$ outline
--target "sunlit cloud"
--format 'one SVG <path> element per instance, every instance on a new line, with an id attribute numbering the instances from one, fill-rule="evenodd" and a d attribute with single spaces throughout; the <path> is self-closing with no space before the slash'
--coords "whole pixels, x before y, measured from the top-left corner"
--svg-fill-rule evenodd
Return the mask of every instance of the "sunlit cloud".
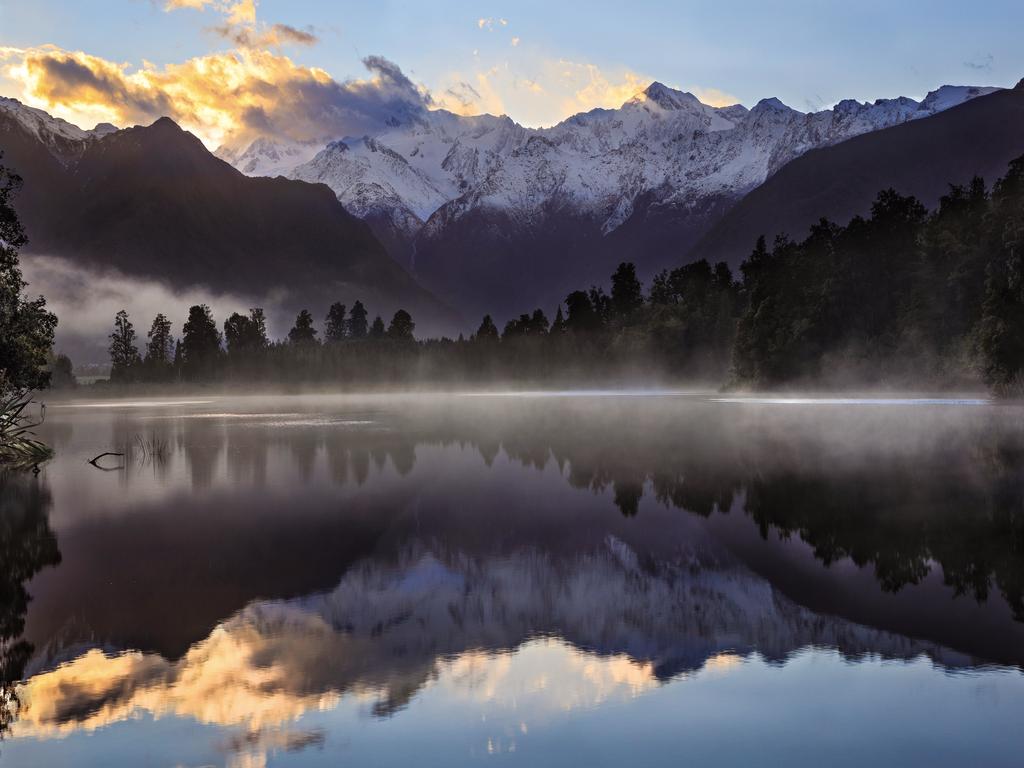
<path id="1" fill-rule="evenodd" d="M 508 25 L 508 20 L 504 18 L 499 18 L 497 19 L 488 17 L 488 18 L 481 17 L 477 21 L 477 25 L 479 29 L 490 31 L 493 30 L 496 24 L 504 27 Z"/>
<path id="2" fill-rule="evenodd" d="M 398 66 L 380 56 L 364 58 L 369 77 L 338 82 L 322 69 L 298 65 L 286 56 L 268 50 L 247 47 L 203 56 L 160 68 L 149 64 L 137 69 L 87 54 L 47 46 L 29 49 L 7 49 L 2 59 L 11 62 L 2 70 L 5 77 L 20 86 L 23 101 L 85 126 L 104 121 L 118 125 L 147 124 L 166 114 L 213 147 L 225 142 L 242 142 L 262 135 L 305 142 L 367 133 L 382 127 L 389 119 L 427 108 L 431 102 L 429 94 L 406 77 Z"/>
<path id="3" fill-rule="evenodd" d="M 720 107 L 731 106 L 739 103 L 740 99 L 734 95 L 716 88 L 707 88 L 696 86 L 687 89 L 703 103 L 713 107 Z"/>
<path id="4" fill-rule="evenodd" d="M 616 108 L 643 91 L 654 79 L 631 71 L 606 72 L 596 65 L 560 59 L 539 59 L 531 61 L 531 76 L 525 76 L 507 62 L 471 73 L 459 72 L 452 73 L 443 89 L 435 95 L 435 104 L 462 115 L 486 113 L 511 115 L 520 123 L 533 127 L 550 126 L 574 114 L 598 107 Z"/>
<path id="5" fill-rule="evenodd" d="M 167 0 L 164 4 L 164 10 L 168 12 L 183 9 L 189 9 L 203 11 L 209 9 L 225 14 L 229 24 L 252 24 L 256 22 L 256 0 Z"/>

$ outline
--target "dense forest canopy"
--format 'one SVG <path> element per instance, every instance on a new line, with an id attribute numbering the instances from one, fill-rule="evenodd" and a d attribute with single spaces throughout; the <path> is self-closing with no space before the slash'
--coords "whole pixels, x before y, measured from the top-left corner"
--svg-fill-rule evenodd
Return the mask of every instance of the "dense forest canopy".
<path id="1" fill-rule="evenodd" d="M 800 241 L 781 236 L 770 246 L 759 238 L 736 279 L 725 263 L 696 262 L 656 275 L 645 292 L 632 263 L 622 263 L 611 277 L 610 291 L 598 286 L 572 291 L 551 317 L 540 307 L 507 321 L 501 329 L 488 314 L 469 338 L 414 340 L 414 319 L 402 309 L 387 324 L 357 301 L 349 311 L 340 301 L 328 309 L 320 330 L 315 315 L 303 309 L 283 342 L 269 339 L 262 310 L 229 316 L 221 333 L 207 306 L 193 306 L 179 342 L 171 341 L 165 316 L 155 318 L 145 355 L 124 347 L 124 317 L 116 320 L 111 349 L 116 380 L 188 380 L 304 381 L 328 383 L 551 383 L 693 381 L 742 387 L 847 386 L 959 387 L 985 383 L 1003 394 L 1019 390 L 1024 362 L 1024 158 L 1020 158 L 990 192 L 978 177 L 965 186 L 952 186 L 931 214 L 915 199 L 887 189 L 878 195 L 867 217 L 856 217 L 844 226 L 823 219 Z"/>
<path id="2" fill-rule="evenodd" d="M 595 286 L 572 291 L 551 315 L 537 307 L 499 326 L 489 314 L 469 337 L 416 340 L 414 317 L 400 309 L 387 323 L 357 300 L 350 308 L 336 301 L 321 318 L 304 309 L 283 341 L 271 340 L 262 309 L 233 314 L 220 324 L 206 305 L 193 305 L 176 340 L 171 319 L 159 313 L 142 340 L 126 312 L 118 312 L 110 338 L 111 377 L 114 382 L 307 382 L 325 385 L 497 383 L 550 384 L 692 382 L 740 387 L 859 386 L 956 387 L 985 383 L 1001 394 L 1019 393 L 1024 376 L 1024 156 L 989 191 L 981 179 L 950 189 L 931 213 L 915 199 L 884 189 L 866 215 L 842 225 L 823 219 L 800 241 L 781 236 L 770 245 L 760 238 L 736 277 L 725 264 L 701 260 L 656 275 L 646 291 L 631 263 L 621 263 L 607 287 Z M 51 355 L 56 320 L 41 299 L 26 298 L 17 256 L 26 238 L 10 203 L 21 182 L 6 170 L 0 174 L 0 370 L 7 388 L 31 389 L 45 386 L 52 374 L 67 382 L 71 361 Z"/>

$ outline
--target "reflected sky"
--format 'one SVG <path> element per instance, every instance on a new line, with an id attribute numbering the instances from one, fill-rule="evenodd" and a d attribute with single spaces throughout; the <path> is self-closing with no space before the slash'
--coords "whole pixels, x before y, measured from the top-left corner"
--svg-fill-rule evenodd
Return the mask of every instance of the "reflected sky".
<path id="1" fill-rule="evenodd" d="M 740 766 L 767 753 L 782 764 L 889 764 L 954 765 L 981 753 L 991 765 L 1012 764 L 1024 742 L 1012 725 L 1024 705 L 1023 411 L 1011 406 L 897 405 L 867 410 L 836 402 L 804 409 L 663 393 L 660 397 L 353 397 L 211 398 L 50 409 L 44 436 L 58 451 L 39 476 L 7 473 L 2 494 L 4 692 L 12 698 L 0 765 L 248 765 L 365 763 L 451 765 L 493 758 L 536 764 L 635 762 L 635 739 L 643 737 L 645 764 L 676 764 L 683 758 Z M 126 454 L 121 468 L 101 473 L 85 460 L 108 449 Z"/>

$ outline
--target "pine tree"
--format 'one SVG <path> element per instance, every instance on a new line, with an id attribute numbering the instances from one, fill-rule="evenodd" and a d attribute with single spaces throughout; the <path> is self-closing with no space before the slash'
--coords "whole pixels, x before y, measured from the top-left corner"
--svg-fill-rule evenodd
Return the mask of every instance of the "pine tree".
<path id="1" fill-rule="evenodd" d="M 386 331 L 382 318 L 378 315 L 374 320 L 368 333 L 369 338 L 376 339 L 384 338 Z"/>
<path id="2" fill-rule="evenodd" d="M 344 340 L 348 333 L 348 324 L 346 318 L 347 309 L 345 305 L 339 302 L 335 302 L 330 308 L 326 320 L 325 340 L 329 342 L 336 343 Z"/>
<path id="3" fill-rule="evenodd" d="M 148 365 L 170 365 L 174 352 L 174 340 L 171 334 L 172 326 L 171 322 L 164 314 L 160 313 L 154 318 L 151 328 L 147 334 L 148 342 L 146 349 L 145 360 Z"/>
<path id="4" fill-rule="evenodd" d="M 190 380 L 201 380 L 210 378 L 214 375 L 221 353 L 221 337 L 209 307 L 205 304 L 191 306 L 188 318 L 183 327 L 183 336 L 181 346 L 181 356 L 183 375 Z"/>
<path id="5" fill-rule="evenodd" d="M 475 335 L 476 340 L 486 343 L 498 341 L 499 336 L 497 328 L 494 323 L 491 315 L 487 314 L 483 318 L 481 323 Z"/>
<path id="6" fill-rule="evenodd" d="M 304 309 L 297 315 L 294 327 L 289 332 L 288 337 L 290 343 L 297 345 L 311 345 L 316 343 L 317 330 L 313 326 L 313 318 L 311 314 L 308 310 Z"/>
<path id="7" fill-rule="evenodd" d="M 550 328 L 549 334 L 555 336 L 563 334 L 566 330 L 566 323 L 561 305 L 559 305 L 556 314 L 555 319 Z"/>
<path id="8" fill-rule="evenodd" d="M 387 330 L 388 337 L 397 341 L 404 341 L 409 342 L 414 341 L 413 333 L 415 328 L 415 324 L 410 314 L 404 310 L 399 309 L 394 315 Z"/>
<path id="9" fill-rule="evenodd" d="M 135 343 L 137 335 L 126 311 L 122 309 L 115 315 L 114 330 L 109 336 L 110 342 L 109 353 L 111 361 L 111 381 L 123 381 L 130 380 L 134 375 L 134 368 L 140 361 L 138 348 Z"/>
<path id="10" fill-rule="evenodd" d="M 349 314 L 348 326 L 348 334 L 350 338 L 357 339 L 361 339 L 366 337 L 368 330 L 368 326 L 367 321 L 368 315 L 367 311 L 361 301 L 357 300 L 354 304 Z"/>
<path id="11" fill-rule="evenodd" d="M 621 317 L 625 317 L 633 313 L 643 305 L 643 287 L 637 278 L 635 267 L 632 263 L 622 262 L 612 276 L 612 283 L 611 302 L 614 313 Z"/>

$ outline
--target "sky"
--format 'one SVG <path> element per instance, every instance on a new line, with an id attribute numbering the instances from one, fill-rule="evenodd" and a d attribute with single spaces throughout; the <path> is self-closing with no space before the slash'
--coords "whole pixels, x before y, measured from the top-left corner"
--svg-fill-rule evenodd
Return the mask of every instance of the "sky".
<path id="1" fill-rule="evenodd" d="M 302 142 L 365 134 L 397 110 L 448 108 L 461 114 L 507 114 L 527 127 L 547 126 L 592 107 L 617 107 L 655 80 L 691 92 L 710 105 L 752 104 L 772 96 L 803 112 L 825 108 L 844 98 L 871 100 L 903 95 L 918 98 L 942 84 L 1013 85 L 1024 76 L 1024 3 L 1019 0 L 950 1 L 717 0 L 713 2 L 634 0 L 576 2 L 435 0 L 431 2 L 279 0 L 0 0 L 0 95 L 11 96 L 88 128 L 99 122 L 145 125 L 166 113 L 211 146 L 242 144 L 260 135 Z"/>

